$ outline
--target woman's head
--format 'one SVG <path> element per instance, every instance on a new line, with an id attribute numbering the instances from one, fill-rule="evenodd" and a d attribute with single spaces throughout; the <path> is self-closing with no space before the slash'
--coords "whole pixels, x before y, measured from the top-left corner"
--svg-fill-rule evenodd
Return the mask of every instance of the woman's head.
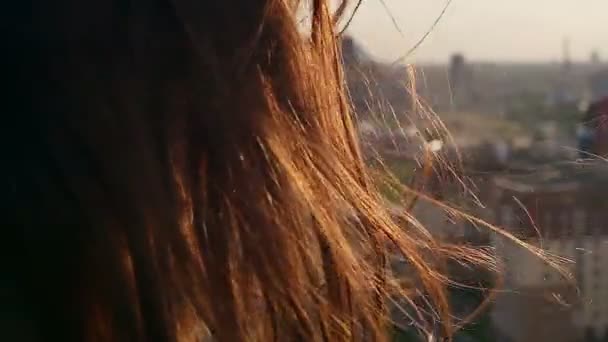
<path id="1" fill-rule="evenodd" d="M 387 214 L 362 163 L 343 79 L 334 15 L 329 10 L 330 1 L 310 0 L 311 34 L 304 34 L 296 13 L 300 4 L 293 0 L 205 0 L 83 1 L 64 0 L 50 3 L 40 1 L 32 18 L 20 22 L 20 43 L 29 50 L 18 62 L 17 99 L 19 113 L 11 137 L 16 148 L 12 177 L 15 214 L 11 224 L 21 262 L 15 268 L 41 336 L 52 339 L 187 341 L 211 336 L 220 341 L 255 340 L 383 340 L 389 331 L 389 294 L 398 286 L 390 274 L 387 245 L 395 245 L 411 267 L 406 280 L 425 298 L 430 297 L 448 332 L 450 326 L 444 280 L 438 271 L 443 264 L 439 246 L 407 217 L 407 226 L 400 228 Z"/>

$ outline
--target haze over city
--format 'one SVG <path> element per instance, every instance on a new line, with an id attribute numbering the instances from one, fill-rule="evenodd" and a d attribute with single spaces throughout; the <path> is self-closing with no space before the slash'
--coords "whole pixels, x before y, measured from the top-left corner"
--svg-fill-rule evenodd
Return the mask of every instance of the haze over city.
<path id="1" fill-rule="evenodd" d="M 606 60 L 608 56 L 608 0 L 586 0 L 582 1 L 564 0 L 452 0 L 442 18 L 426 39 L 406 61 L 411 62 L 446 62 L 452 53 L 461 52 L 471 60 L 510 62 L 545 62 L 558 61 L 562 58 L 566 40 L 571 58 L 575 61 L 588 61 L 593 50 Z M 417 42 L 432 25 L 446 4 L 446 0 L 384 0 L 385 7 L 381 0 L 364 0 L 348 30 L 371 55 L 381 60 L 391 61 L 401 56 Z M 403 36 L 395 29 L 395 24 L 402 30 Z M 387 7 L 394 19 L 394 24 L 387 12 Z"/>

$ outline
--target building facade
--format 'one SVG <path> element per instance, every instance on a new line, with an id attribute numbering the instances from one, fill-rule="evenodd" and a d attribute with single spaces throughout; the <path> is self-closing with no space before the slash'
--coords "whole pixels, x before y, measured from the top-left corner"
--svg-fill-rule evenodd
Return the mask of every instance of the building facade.
<path id="1" fill-rule="evenodd" d="M 492 206 L 495 220 L 499 225 L 528 243 L 541 247 L 545 252 L 562 257 L 564 272 L 560 272 L 526 249 L 500 236 L 494 236 L 492 242 L 505 264 L 505 291 L 497 300 L 493 314 L 496 327 L 513 341 L 608 341 L 608 202 L 604 193 L 608 190 L 606 166 L 586 166 L 564 165 L 526 174 L 496 177 L 493 182 Z"/>

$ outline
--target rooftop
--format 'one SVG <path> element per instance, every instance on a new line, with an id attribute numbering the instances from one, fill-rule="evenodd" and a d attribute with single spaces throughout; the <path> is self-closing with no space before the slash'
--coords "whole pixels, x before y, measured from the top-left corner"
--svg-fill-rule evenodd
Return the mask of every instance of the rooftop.
<path id="1" fill-rule="evenodd" d="M 519 165 L 509 171 L 509 173 L 495 177 L 494 182 L 499 187 L 517 192 L 557 192 L 583 190 L 588 191 L 604 191 L 608 190 L 608 161 L 574 161 L 568 162 L 540 165 L 528 164 Z"/>

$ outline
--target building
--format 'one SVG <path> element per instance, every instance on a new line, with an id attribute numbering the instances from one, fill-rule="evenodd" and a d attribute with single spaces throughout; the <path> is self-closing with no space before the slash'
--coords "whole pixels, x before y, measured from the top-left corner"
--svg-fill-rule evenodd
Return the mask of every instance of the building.
<path id="1" fill-rule="evenodd" d="M 374 59 L 357 40 L 349 36 L 341 38 L 341 48 L 346 84 L 351 102 L 358 119 L 368 120 L 376 125 L 382 124 L 390 127 L 409 122 L 410 118 L 405 115 L 412 107 L 412 102 L 406 86 L 410 83 L 408 70 L 402 66 L 382 62 Z"/>
<path id="2" fill-rule="evenodd" d="M 348 64 L 364 63 L 372 61 L 372 59 L 365 49 L 353 38 L 348 35 L 342 38 L 341 43 L 342 56 L 344 64 L 350 65 Z"/>
<path id="3" fill-rule="evenodd" d="M 587 136 L 587 140 L 583 140 L 586 136 L 582 134 L 579 134 L 579 149 L 587 155 L 586 157 L 593 156 L 599 156 L 604 157 L 608 156 L 608 95 L 590 105 L 583 120 L 581 127 L 588 132 Z"/>
<path id="4" fill-rule="evenodd" d="M 608 202 L 605 194 L 608 189 L 608 166 L 563 164 L 529 172 L 523 169 L 519 175 L 499 176 L 493 180 L 492 206 L 495 220 L 498 224 L 529 243 L 540 246 L 547 251 L 573 261 L 565 266 L 575 277 L 572 282 L 531 253 L 501 237 L 493 236 L 493 243 L 506 265 L 504 294 L 498 297 L 493 310 L 493 319 L 497 329 L 511 341 L 523 342 L 534 341 L 608 341 Z"/>
<path id="5" fill-rule="evenodd" d="M 591 100 L 596 101 L 603 97 L 608 96 L 608 69 L 604 69 L 595 73 L 590 76 L 589 81 L 589 90 L 591 94 Z"/>

